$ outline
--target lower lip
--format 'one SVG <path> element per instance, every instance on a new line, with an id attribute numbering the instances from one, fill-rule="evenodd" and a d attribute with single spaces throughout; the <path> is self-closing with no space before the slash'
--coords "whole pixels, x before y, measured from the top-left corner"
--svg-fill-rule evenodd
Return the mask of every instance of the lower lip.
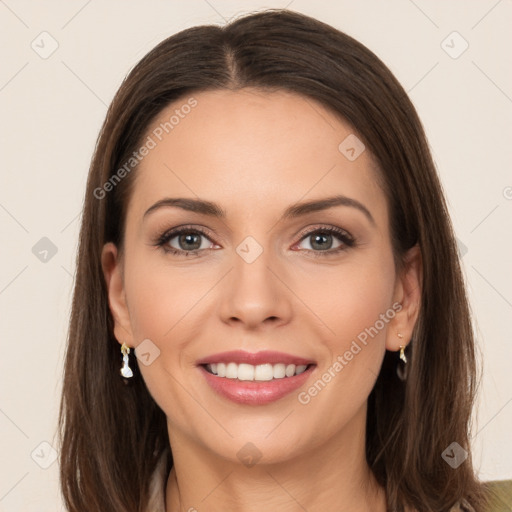
<path id="1" fill-rule="evenodd" d="M 290 377 L 286 377 L 269 381 L 243 381 L 223 377 L 219 377 L 207 371 L 203 366 L 199 366 L 208 383 L 217 393 L 230 400 L 237 403 L 253 405 L 264 405 L 278 400 L 289 394 L 296 390 L 305 383 L 310 376 L 316 365 L 310 365 L 303 373 Z"/>

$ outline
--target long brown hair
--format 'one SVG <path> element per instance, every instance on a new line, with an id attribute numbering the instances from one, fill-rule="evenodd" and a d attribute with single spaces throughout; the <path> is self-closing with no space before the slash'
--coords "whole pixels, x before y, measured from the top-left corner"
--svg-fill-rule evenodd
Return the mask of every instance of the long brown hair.
<path id="1" fill-rule="evenodd" d="M 145 56 L 126 77 L 109 108 L 97 142 L 87 182 L 77 260 L 77 268 L 64 371 L 63 390 L 59 417 L 61 489 L 69 512 L 101 511 L 142 512 L 148 497 L 149 482 L 160 456 L 169 445 L 165 413 L 152 400 L 134 360 L 134 376 L 127 387 L 119 375 L 120 347 L 113 334 L 113 325 L 101 263 L 101 249 L 110 240 L 122 250 L 126 209 L 136 174 L 136 166 L 115 183 L 112 178 L 142 143 L 152 119 L 170 103 L 205 90 L 254 87 L 264 91 L 288 90 L 317 101 L 351 125 L 379 164 L 379 177 L 388 201 L 393 251 L 397 270 L 401 269 L 404 253 L 416 243 L 420 246 L 423 264 L 421 310 L 408 349 L 408 377 L 404 383 L 395 375 L 396 353 L 387 352 L 378 379 L 368 399 L 366 450 L 367 462 L 387 494 L 388 510 L 402 512 L 406 506 L 421 511 L 445 511 L 464 498 L 479 512 L 484 510 L 485 494 L 472 466 L 469 432 L 477 384 L 477 364 L 472 323 L 454 234 L 443 193 L 420 120 L 407 94 L 386 66 L 367 48 L 349 36 L 320 21 L 289 10 L 271 9 L 243 16 L 224 26 L 198 26 L 184 30 L 164 40 Z M 441 455 L 455 441 L 469 453 L 467 459 L 454 470 Z M 168 470 L 172 464 L 172 454 L 168 454 Z"/>

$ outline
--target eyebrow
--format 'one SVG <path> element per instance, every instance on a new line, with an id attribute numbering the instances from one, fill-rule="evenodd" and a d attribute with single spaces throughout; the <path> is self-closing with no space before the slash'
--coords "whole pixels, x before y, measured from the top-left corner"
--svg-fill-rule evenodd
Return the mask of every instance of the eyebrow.
<path id="1" fill-rule="evenodd" d="M 341 195 L 337 195 L 331 197 L 299 203 L 298 203 L 287 208 L 282 215 L 281 220 L 297 218 L 310 213 L 321 211 L 338 206 L 352 207 L 363 213 L 373 226 L 376 226 L 375 220 L 368 209 L 360 202 L 352 198 Z M 152 212 L 163 207 L 176 207 L 188 211 L 223 219 L 227 217 L 226 211 L 219 205 L 213 202 L 205 200 L 189 198 L 165 198 L 158 201 L 149 208 L 144 214 L 143 219 Z"/>

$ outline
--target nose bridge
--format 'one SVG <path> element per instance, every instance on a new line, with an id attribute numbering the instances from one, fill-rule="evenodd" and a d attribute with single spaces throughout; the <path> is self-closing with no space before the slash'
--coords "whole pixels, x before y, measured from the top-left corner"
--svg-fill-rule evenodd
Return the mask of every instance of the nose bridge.
<path id="1" fill-rule="evenodd" d="M 236 254 L 234 258 L 233 280 L 234 290 L 248 297 L 253 296 L 255 299 L 258 295 L 259 300 L 267 300 L 264 295 L 275 296 L 272 288 L 275 288 L 274 277 L 270 269 L 275 261 L 268 238 L 262 241 L 262 235 L 257 237 L 261 240 L 261 244 L 255 237 L 249 235 L 241 241 L 235 249 Z"/>
<path id="2" fill-rule="evenodd" d="M 283 283 L 284 277 L 280 279 L 275 275 L 280 273 L 278 260 L 272 252 L 270 237 L 264 233 L 256 236 L 262 241 L 257 240 L 255 236 L 248 235 L 236 246 L 233 261 L 233 267 L 228 281 L 224 290 L 222 312 L 224 319 L 237 318 L 245 323 L 255 325 L 271 317 L 284 320 L 290 312 L 290 306 L 287 288 Z"/>

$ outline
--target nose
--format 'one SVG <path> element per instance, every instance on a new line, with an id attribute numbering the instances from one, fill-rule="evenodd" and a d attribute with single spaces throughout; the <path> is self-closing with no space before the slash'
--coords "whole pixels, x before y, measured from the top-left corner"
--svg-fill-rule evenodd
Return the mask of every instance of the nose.
<path id="1" fill-rule="evenodd" d="M 242 244 L 238 247 L 233 259 L 233 267 L 224 281 L 221 292 L 220 316 L 225 323 L 239 323 L 252 330 L 264 328 L 268 325 L 276 327 L 289 322 L 292 315 L 292 302 L 293 294 L 288 284 L 290 280 L 289 274 L 284 265 L 271 255 L 271 250 L 262 250 L 255 256 L 256 247 L 250 245 L 250 240 L 247 245 Z"/>

